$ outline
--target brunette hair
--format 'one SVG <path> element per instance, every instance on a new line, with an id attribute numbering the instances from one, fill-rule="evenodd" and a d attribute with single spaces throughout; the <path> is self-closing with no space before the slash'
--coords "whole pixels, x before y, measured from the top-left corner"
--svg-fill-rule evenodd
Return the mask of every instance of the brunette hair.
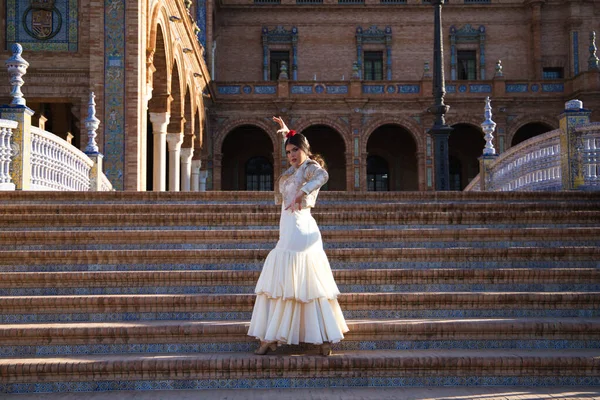
<path id="1" fill-rule="evenodd" d="M 326 169 L 326 165 L 325 161 L 322 156 L 318 154 L 314 154 L 311 152 L 310 145 L 306 137 L 303 134 L 297 133 L 292 136 L 288 137 L 285 142 L 285 147 L 289 144 L 296 146 L 304 151 L 310 159 L 315 161 L 324 169 Z"/>

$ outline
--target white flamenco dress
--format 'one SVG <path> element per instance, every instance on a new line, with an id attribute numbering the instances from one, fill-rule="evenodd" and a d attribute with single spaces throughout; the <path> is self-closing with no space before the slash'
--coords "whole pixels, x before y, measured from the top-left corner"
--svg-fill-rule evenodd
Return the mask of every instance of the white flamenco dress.
<path id="1" fill-rule="evenodd" d="M 283 198 L 280 222 L 280 237 L 276 246 L 267 256 L 255 290 L 257 296 L 249 328 L 248 334 L 263 341 L 290 344 L 308 343 L 321 344 L 325 342 L 336 343 L 343 339 L 348 329 L 337 299 L 340 293 L 334 279 L 328 260 L 324 251 L 320 232 L 309 207 L 293 212 L 285 209 L 295 198 L 299 190 L 305 191 L 313 204 L 319 189 L 327 180 L 327 172 L 311 160 L 307 160 L 300 167 L 288 169 L 279 180 L 279 190 Z M 313 190 L 306 190 L 316 186 Z"/>

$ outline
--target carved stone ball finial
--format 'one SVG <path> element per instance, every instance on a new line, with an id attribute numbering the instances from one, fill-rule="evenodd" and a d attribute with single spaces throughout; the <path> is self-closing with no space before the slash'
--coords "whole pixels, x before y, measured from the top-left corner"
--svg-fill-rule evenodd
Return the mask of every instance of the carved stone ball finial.
<path id="1" fill-rule="evenodd" d="M 496 152 L 492 142 L 493 140 L 493 133 L 496 127 L 496 123 L 492 119 L 492 112 L 491 101 L 488 96 L 485 101 L 485 110 L 484 115 L 485 121 L 481 125 L 483 131 L 485 135 L 484 138 L 486 142 L 485 147 L 483 151 L 483 156 L 490 155 L 496 155 Z"/>
<path id="2" fill-rule="evenodd" d="M 21 57 L 23 49 L 21 45 L 15 42 L 11 47 L 11 50 L 13 54 L 5 63 L 8 71 L 9 81 L 12 87 L 10 95 L 13 99 L 10 105 L 21 106 L 26 106 L 26 101 L 21 91 L 21 87 L 24 83 L 22 76 L 26 74 L 29 63 Z"/>
<path id="3" fill-rule="evenodd" d="M 596 54 L 597 50 L 596 43 L 596 34 L 593 30 L 590 34 L 590 44 L 589 51 L 590 53 L 588 65 L 590 70 L 599 70 L 600 68 L 599 63 L 600 65 L 600 61 Z"/>
<path id="4" fill-rule="evenodd" d="M 85 120 L 85 125 L 88 132 L 88 143 L 85 149 L 86 154 L 99 154 L 99 149 L 96 142 L 96 138 L 97 134 L 96 131 L 99 127 L 100 121 L 96 116 L 96 109 L 95 96 L 94 92 L 91 92 L 88 104 L 88 116 Z"/>
<path id="5" fill-rule="evenodd" d="M 280 80 L 285 80 L 289 79 L 287 71 L 287 63 L 284 61 L 281 62 L 279 77 L 277 78 Z"/>
<path id="6" fill-rule="evenodd" d="M 498 60 L 496 64 L 495 71 L 495 76 L 498 77 L 502 77 L 503 75 L 503 70 L 502 61 L 500 60 Z"/>

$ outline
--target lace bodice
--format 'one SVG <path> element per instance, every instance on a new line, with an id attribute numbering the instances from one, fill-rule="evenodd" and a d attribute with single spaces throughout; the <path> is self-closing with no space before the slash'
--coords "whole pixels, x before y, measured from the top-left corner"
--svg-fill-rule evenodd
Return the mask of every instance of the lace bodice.
<path id="1" fill-rule="evenodd" d="M 327 171 L 320 167 L 318 163 L 309 159 L 304 162 L 299 168 L 291 167 L 283 173 L 280 179 L 278 187 L 280 198 L 276 199 L 276 203 L 282 201 L 286 207 L 293 202 L 295 197 L 300 190 L 304 191 L 307 195 L 303 201 L 302 208 L 310 207 L 314 207 L 319 188 L 327 182 L 328 178 Z"/>

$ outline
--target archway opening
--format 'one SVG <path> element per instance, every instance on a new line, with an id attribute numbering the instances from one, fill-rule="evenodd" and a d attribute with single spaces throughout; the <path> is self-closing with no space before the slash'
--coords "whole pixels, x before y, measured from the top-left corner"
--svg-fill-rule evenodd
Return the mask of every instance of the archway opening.
<path id="1" fill-rule="evenodd" d="M 346 191 L 346 175 L 345 144 L 341 135 L 334 129 L 325 125 L 313 125 L 301 131 L 306 137 L 310 144 L 312 153 L 319 154 L 324 158 L 327 165 L 327 169 L 329 176 L 329 180 L 322 188 L 322 190 L 339 191 Z"/>
<path id="2" fill-rule="evenodd" d="M 273 144 L 270 137 L 264 130 L 252 125 L 244 125 L 233 130 L 226 136 L 222 146 L 222 159 L 221 186 L 222 190 L 273 190 Z"/>
<path id="3" fill-rule="evenodd" d="M 388 124 L 377 128 L 370 136 L 367 142 L 367 190 L 413 191 L 418 190 L 418 178 L 417 145 L 413 137 L 409 131 L 399 125 Z M 387 189 L 383 189 L 384 173 L 383 165 L 387 165 Z"/>
<path id="4" fill-rule="evenodd" d="M 479 172 L 479 159 L 482 155 L 485 144 L 482 131 L 478 128 L 472 125 L 466 124 L 457 124 L 452 127 L 454 129 L 450 135 L 449 142 L 449 160 L 450 190 L 455 190 L 459 191 L 464 189 L 472 179 L 476 177 Z"/>
<path id="5" fill-rule="evenodd" d="M 546 124 L 538 122 L 526 124 L 517 130 L 511 141 L 511 147 L 517 145 L 522 142 L 534 137 L 548 132 L 553 130 L 553 128 Z"/>

